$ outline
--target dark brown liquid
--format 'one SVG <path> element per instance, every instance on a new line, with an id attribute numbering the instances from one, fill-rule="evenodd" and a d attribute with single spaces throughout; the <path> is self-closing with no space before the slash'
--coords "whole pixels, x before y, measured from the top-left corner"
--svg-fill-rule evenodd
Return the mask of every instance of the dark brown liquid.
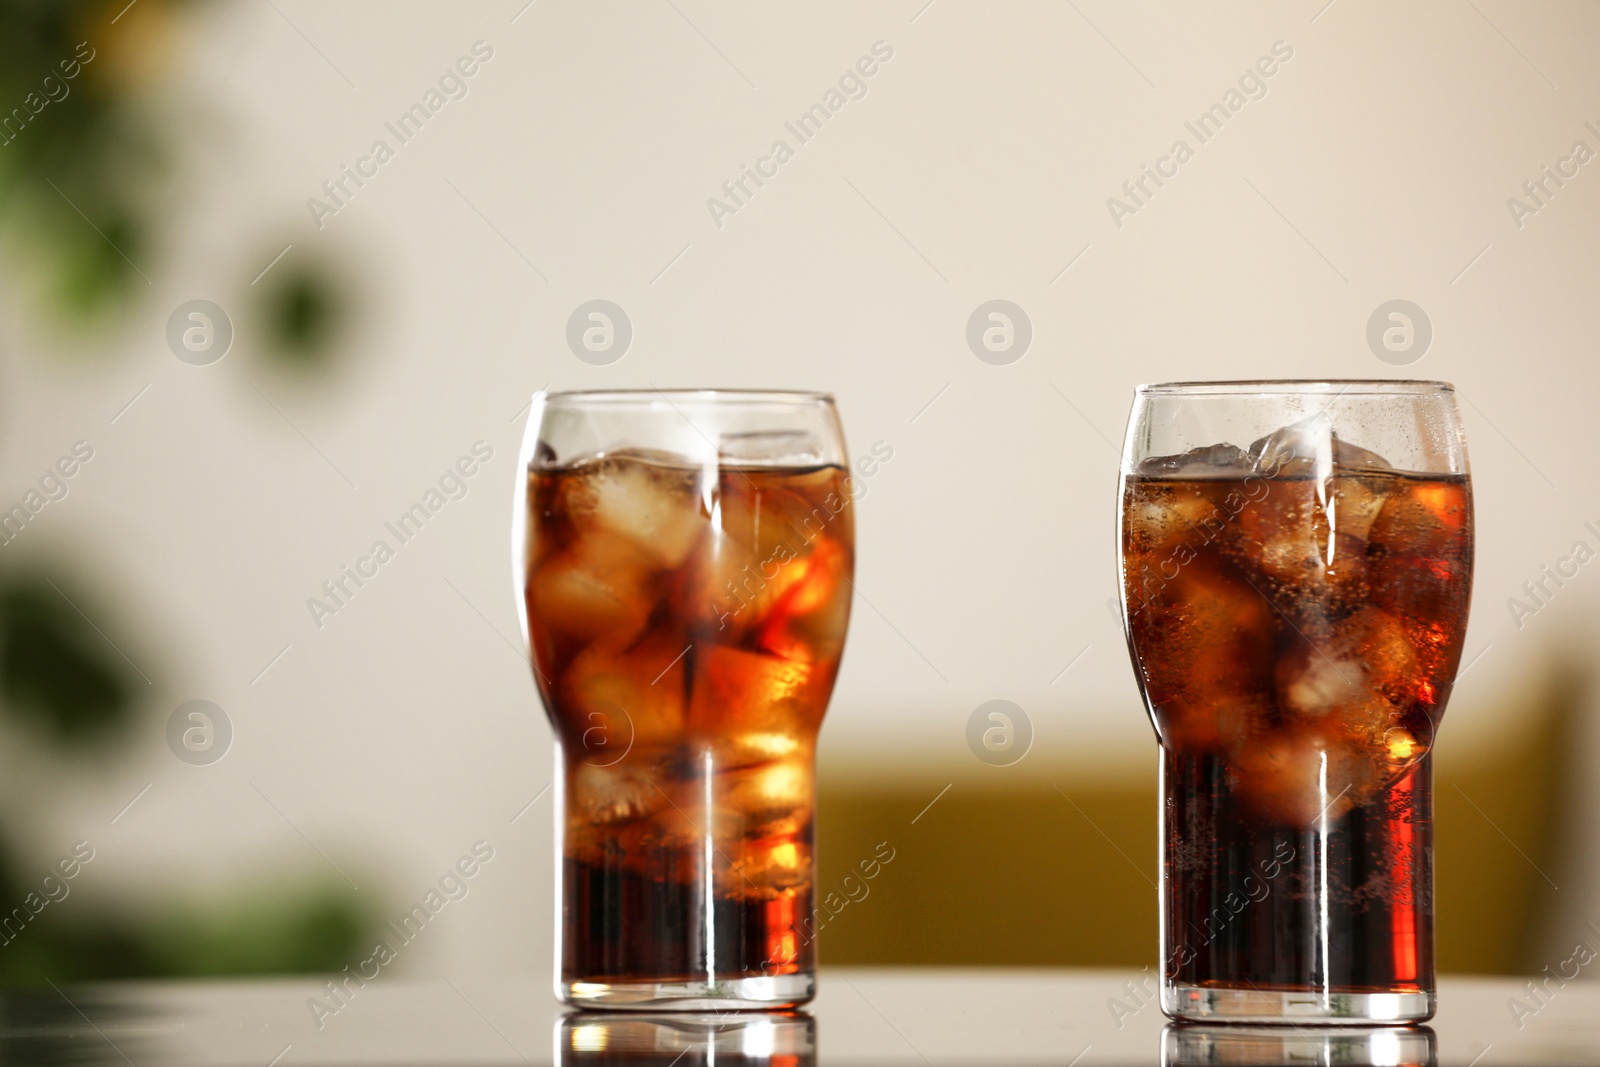
<path id="1" fill-rule="evenodd" d="M 1166 920 L 1166 974 L 1185 985 L 1257 986 L 1263 989 L 1362 991 L 1421 991 L 1433 988 L 1431 779 L 1426 758 L 1395 784 L 1331 823 L 1326 833 L 1261 822 L 1239 804 L 1230 785 L 1226 765 L 1215 756 L 1164 752 L 1163 862 L 1171 893 Z"/>
<path id="2" fill-rule="evenodd" d="M 627 981 L 649 976 L 666 980 L 704 980 L 710 973 L 719 976 L 759 976 L 811 971 L 815 966 L 813 940 L 806 936 L 806 921 L 811 915 L 810 887 L 762 901 L 712 895 L 711 906 L 716 938 L 705 937 L 706 899 L 703 885 L 673 879 L 645 877 L 569 859 L 564 863 L 564 912 L 563 971 L 590 981 Z M 706 945 L 711 944 L 714 956 L 708 967 Z"/>
<path id="3" fill-rule="evenodd" d="M 1168 890 L 1163 943 L 1167 977 L 1180 984 L 1352 992 L 1433 989 L 1430 751 L 1458 664 L 1470 590 L 1471 506 L 1467 480 L 1368 469 L 1339 473 L 1321 485 L 1309 478 L 1129 478 L 1122 529 L 1129 642 L 1163 750 L 1162 858 Z"/>
<path id="4" fill-rule="evenodd" d="M 562 748 L 564 771 L 563 981 L 574 982 L 703 981 L 786 975 L 813 969 L 812 906 L 815 739 L 837 671 L 849 613 L 853 534 L 849 494 L 840 468 L 700 470 L 642 454 L 620 453 L 573 466 L 530 472 L 529 628 L 539 687 Z"/>

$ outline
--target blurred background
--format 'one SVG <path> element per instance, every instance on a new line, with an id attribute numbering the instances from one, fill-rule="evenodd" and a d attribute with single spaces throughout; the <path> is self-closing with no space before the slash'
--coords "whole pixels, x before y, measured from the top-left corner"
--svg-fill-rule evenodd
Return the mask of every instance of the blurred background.
<path id="1" fill-rule="evenodd" d="M 1155 750 L 1115 615 L 1114 522 L 1118 443 L 1136 383 L 1191 378 L 1425 377 L 1459 385 L 1476 478 L 1479 564 L 1464 669 L 1436 752 L 1440 968 L 1481 973 L 1538 972 L 1600 935 L 1594 645 L 1600 630 L 1600 483 L 1594 458 L 1600 150 L 1599 8 L 1574 2 L 1306 0 L 1187 7 L 1149 3 L 634 3 L 498 0 L 441 5 L 286 0 L 0 0 L 0 980 L 339 971 L 476 847 L 493 857 L 386 971 L 546 975 L 552 946 L 551 742 L 519 643 L 508 546 L 516 457 L 532 392 L 545 387 L 790 386 L 834 391 L 856 456 L 888 452 L 858 505 L 859 593 L 848 650 L 822 741 L 821 893 L 886 841 L 896 858 L 819 940 L 826 962 L 1155 965 Z M 482 464 L 372 576 L 346 575 L 466 455 Z M 968 743 L 975 709 L 995 699 L 1014 704 L 1015 744 L 1000 757 Z"/>

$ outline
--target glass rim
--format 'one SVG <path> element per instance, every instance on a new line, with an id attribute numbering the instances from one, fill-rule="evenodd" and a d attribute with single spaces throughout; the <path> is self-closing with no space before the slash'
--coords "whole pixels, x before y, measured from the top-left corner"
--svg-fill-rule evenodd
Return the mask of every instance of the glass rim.
<path id="1" fill-rule="evenodd" d="M 662 401 L 708 402 L 723 405 L 747 405 L 828 406 L 836 403 L 833 394 L 820 391 L 741 388 L 609 388 L 547 391 L 541 390 L 534 394 L 535 399 L 543 398 L 545 402 L 565 405 L 586 404 L 623 406 Z"/>
<path id="2" fill-rule="evenodd" d="M 1456 390 L 1452 383 L 1440 380 L 1402 379 L 1263 379 L 1255 380 L 1181 381 L 1138 385 L 1136 395 L 1325 395 L 1414 395 L 1451 394 Z"/>

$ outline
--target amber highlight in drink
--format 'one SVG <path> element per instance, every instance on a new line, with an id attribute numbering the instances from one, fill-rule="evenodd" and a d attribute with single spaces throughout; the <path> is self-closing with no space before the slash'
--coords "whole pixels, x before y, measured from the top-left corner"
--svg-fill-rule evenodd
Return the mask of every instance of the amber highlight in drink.
<path id="1" fill-rule="evenodd" d="M 1418 994 L 1433 1009 L 1430 752 L 1460 659 L 1470 591 L 1472 524 L 1470 484 L 1464 475 L 1407 474 L 1362 448 L 1292 427 L 1243 451 L 1225 445 L 1145 462 L 1124 477 L 1121 543 L 1128 638 L 1162 749 L 1163 960 L 1171 1014 L 1184 1014 L 1194 1000 L 1197 1014 L 1255 1011 L 1270 1023 L 1302 1002 L 1311 1015 L 1338 1015 L 1340 994 Z M 1207 990 L 1241 991 L 1254 999 L 1210 1005 Z"/>
<path id="2" fill-rule="evenodd" d="M 538 686 L 561 747 L 564 831 L 560 979 L 570 989 L 691 984 L 709 998 L 729 983 L 811 973 L 813 947 L 799 927 L 812 914 L 814 744 L 836 676 L 848 621 L 853 565 L 853 513 L 845 471 L 837 466 L 694 465 L 672 456 L 634 450 L 529 470 L 527 617 Z"/>

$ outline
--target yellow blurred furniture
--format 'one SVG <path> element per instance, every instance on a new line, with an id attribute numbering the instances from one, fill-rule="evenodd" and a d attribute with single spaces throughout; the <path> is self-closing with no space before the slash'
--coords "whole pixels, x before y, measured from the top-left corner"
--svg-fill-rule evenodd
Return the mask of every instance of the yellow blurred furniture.
<path id="1" fill-rule="evenodd" d="M 1118 780 L 1075 783 L 1067 771 L 1051 779 L 1048 767 L 976 768 L 923 812 L 947 778 L 892 785 L 824 773 L 819 795 L 819 902 L 832 899 L 837 916 L 824 915 L 817 946 L 824 965 L 875 964 L 1138 967 L 1155 965 L 1157 926 L 1156 750 L 1152 736 L 1149 771 Z M 1508 709 L 1503 743 L 1453 749 L 1447 724 L 1435 755 L 1435 848 L 1438 969 L 1451 973 L 1510 974 L 1539 969 L 1529 954 L 1539 915 L 1553 889 L 1540 869 L 1556 878 L 1553 859 L 1562 785 L 1559 762 L 1573 716 L 1571 688 L 1556 685 L 1521 709 Z M 855 872 L 859 859 L 872 857 L 882 841 L 894 849 L 894 859 L 869 882 Z"/>

